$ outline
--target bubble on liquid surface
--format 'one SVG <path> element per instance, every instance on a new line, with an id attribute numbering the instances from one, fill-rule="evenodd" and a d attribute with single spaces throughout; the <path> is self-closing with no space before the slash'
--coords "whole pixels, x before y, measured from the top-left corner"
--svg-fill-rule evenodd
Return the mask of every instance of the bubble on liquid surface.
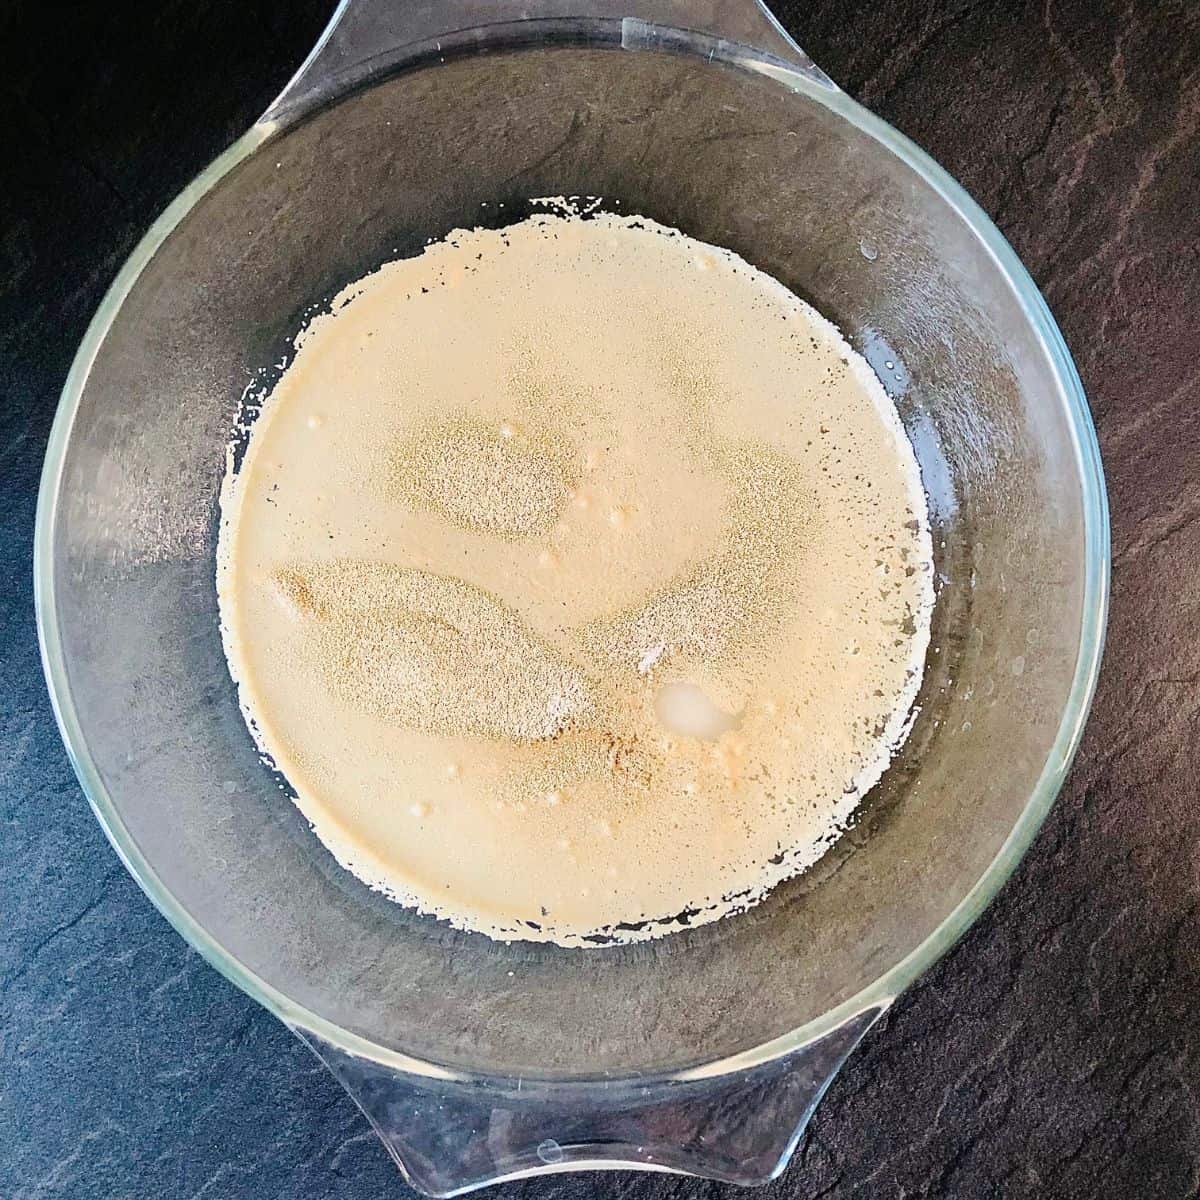
<path id="1" fill-rule="evenodd" d="M 730 714 L 716 705 L 699 685 L 686 681 L 671 681 L 659 690 L 655 700 L 655 711 L 661 723 L 672 732 L 685 736 L 714 740 L 737 727 L 740 721 L 740 714 Z"/>

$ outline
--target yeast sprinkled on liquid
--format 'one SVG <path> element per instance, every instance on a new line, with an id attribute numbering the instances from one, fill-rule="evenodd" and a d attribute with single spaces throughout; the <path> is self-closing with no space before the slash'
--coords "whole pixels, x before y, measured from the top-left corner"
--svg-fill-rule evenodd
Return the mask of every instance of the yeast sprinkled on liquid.
<path id="1" fill-rule="evenodd" d="M 587 945 L 598 935 L 633 941 L 727 915 L 815 861 L 843 828 L 903 737 L 928 645 L 933 556 L 916 460 L 884 388 L 831 324 L 773 280 L 730 253 L 642 219 L 599 214 L 588 220 L 546 214 L 502 230 L 456 231 L 415 258 L 394 262 L 349 287 L 297 339 L 297 352 L 254 424 L 240 469 L 224 485 L 217 579 L 226 652 L 253 735 L 289 781 L 316 834 L 347 869 L 400 902 L 494 936 Z"/>

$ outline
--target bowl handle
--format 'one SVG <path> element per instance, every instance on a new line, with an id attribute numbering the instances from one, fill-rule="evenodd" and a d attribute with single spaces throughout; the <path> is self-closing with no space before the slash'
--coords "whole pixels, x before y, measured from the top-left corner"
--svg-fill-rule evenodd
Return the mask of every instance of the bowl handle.
<path id="1" fill-rule="evenodd" d="M 628 49 L 652 48 L 683 29 L 716 42 L 733 43 L 753 51 L 758 57 L 781 64 L 827 87 L 835 87 L 792 39 L 761 0 L 342 0 L 321 37 L 290 82 L 260 118 L 259 124 L 269 128 L 293 119 L 368 78 L 383 73 L 406 60 L 440 52 L 443 44 L 483 40 L 486 27 L 547 19 L 621 22 L 621 46 Z"/>
<path id="2" fill-rule="evenodd" d="M 843 1062 L 885 1008 L 873 1008 L 853 1016 L 825 1036 L 770 1061 L 723 1075 L 581 1083 L 421 1076 L 354 1055 L 309 1032 L 295 1029 L 356 1101 L 411 1185 L 427 1195 L 445 1198 L 508 1179 L 569 1170 L 628 1169 L 674 1172 L 746 1185 L 763 1184 L 777 1176 L 787 1164 L 821 1096 Z"/>

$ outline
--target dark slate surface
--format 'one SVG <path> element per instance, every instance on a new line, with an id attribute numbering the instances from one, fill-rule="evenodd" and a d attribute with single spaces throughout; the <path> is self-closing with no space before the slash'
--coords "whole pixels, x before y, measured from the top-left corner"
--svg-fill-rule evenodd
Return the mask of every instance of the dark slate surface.
<path id="1" fill-rule="evenodd" d="M 1200 6 L 1193 2 L 1054 0 L 1034 4 L 820 0 L 783 7 L 786 24 L 831 76 L 933 153 L 996 218 L 1047 294 L 1082 369 L 1106 458 L 1114 520 L 1114 598 L 1108 657 L 1092 721 L 1070 782 L 1023 867 L 963 943 L 907 995 L 834 1083 L 793 1166 L 768 1197 L 1180 1197 L 1200 1195 L 1200 770 Z M 375 1198 L 408 1194 L 352 1104 L 296 1040 L 189 951 L 124 873 L 86 807 L 59 742 L 41 679 L 33 626 L 30 557 L 36 484 L 52 412 L 75 345 L 112 274 L 161 206 L 261 109 L 316 37 L 329 0 L 50 4 L 27 0 L 2 7 L 0 222 L 0 818 L 0 1198 Z M 716 1194 L 725 1188 L 662 1176 L 561 1177 L 505 1188 L 507 1196 Z"/>

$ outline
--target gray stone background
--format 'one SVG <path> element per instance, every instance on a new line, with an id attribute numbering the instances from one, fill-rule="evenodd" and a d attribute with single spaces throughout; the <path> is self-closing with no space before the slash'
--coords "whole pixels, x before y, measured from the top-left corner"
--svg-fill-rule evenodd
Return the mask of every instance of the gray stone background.
<path id="1" fill-rule="evenodd" d="M 939 158 L 995 218 L 1044 290 L 1079 364 L 1098 426 L 1113 507 L 1114 592 L 1108 656 L 1090 726 L 1069 783 L 1022 868 L 965 940 L 900 1002 L 834 1082 L 791 1169 L 764 1197 L 1188 1197 L 1200 1195 L 1200 788 L 1200 6 L 1194 0 L 1012 3 L 817 0 L 778 6 L 787 27 L 836 81 Z M 57 395 L 84 327 L 120 263 L 167 199 L 256 116 L 310 46 L 333 5 L 327 0 L 57 4 L 18 0 L 0 6 L 0 548 L 0 1142 L 0 1199 L 315 1200 L 409 1195 L 353 1105 L 298 1041 L 189 951 L 125 874 L 84 802 L 59 741 L 41 678 L 33 621 L 30 556 L 37 479 Z M 718 1195 L 730 1189 L 667 1176 L 564 1176 L 502 1188 L 501 1197 Z"/>

